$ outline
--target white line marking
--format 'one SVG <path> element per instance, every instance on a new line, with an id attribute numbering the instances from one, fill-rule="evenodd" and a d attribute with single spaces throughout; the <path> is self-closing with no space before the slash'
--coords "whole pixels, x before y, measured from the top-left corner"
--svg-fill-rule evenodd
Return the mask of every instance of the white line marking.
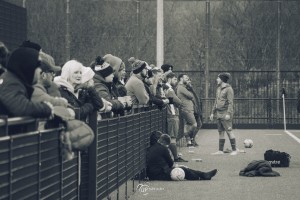
<path id="1" fill-rule="evenodd" d="M 283 135 L 281 134 L 264 134 L 267 135 Z"/>
<path id="2" fill-rule="evenodd" d="M 300 139 L 294 135 L 290 132 L 289 131 L 285 131 L 285 133 L 286 133 L 295 140 L 299 143 L 300 143 Z"/>

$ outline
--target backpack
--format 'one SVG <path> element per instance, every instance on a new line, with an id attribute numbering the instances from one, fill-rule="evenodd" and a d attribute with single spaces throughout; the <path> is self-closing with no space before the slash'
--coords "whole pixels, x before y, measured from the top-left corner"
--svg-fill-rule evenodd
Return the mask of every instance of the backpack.
<path id="1" fill-rule="evenodd" d="M 288 153 L 284 152 L 277 151 L 273 151 L 272 149 L 268 150 L 264 153 L 264 160 L 268 161 L 271 165 L 271 167 L 289 167 L 289 165 L 291 157 Z"/>

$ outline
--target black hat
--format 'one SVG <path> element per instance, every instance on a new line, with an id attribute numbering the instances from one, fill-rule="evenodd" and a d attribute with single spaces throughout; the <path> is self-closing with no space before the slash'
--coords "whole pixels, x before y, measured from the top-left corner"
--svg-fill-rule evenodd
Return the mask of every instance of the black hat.
<path id="1" fill-rule="evenodd" d="M 92 66 L 92 68 L 95 72 L 99 74 L 104 78 L 110 75 L 114 72 L 112 67 L 111 67 L 109 63 L 105 62 L 103 58 L 100 56 L 98 56 L 95 61 L 95 66 Z"/>
<path id="2" fill-rule="evenodd" d="M 25 47 L 34 49 L 38 51 L 42 50 L 41 49 L 41 46 L 37 43 L 32 42 L 29 40 L 27 40 L 23 42 L 20 47 Z"/>
<path id="3" fill-rule="evenodd" d="M 173 66 L 169 64 L 164 64 L 161 66 L 161 70 L 162 69 L 164 73 L 170 70 L 173 71 Z"/>
<path id="4" fill-rule="evenodd" d="M 225 83 L 227 83 L 230 77 L 230 74 L 228 73 L 221 73 L 217 76 Z"/>

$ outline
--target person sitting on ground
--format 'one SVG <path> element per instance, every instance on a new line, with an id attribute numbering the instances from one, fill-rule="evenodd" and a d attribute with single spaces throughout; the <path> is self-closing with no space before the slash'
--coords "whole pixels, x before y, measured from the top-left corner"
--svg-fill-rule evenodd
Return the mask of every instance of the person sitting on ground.
<path id="1" fill-rule="evenodd" d="M 39 54 L 37 50 L 29 48 L 20 47 L 13 51 L 8 61 L 7 67 L 7 71 L 1 75 L 0 80 L 0 115 L 6 115 L 9 117 L 17 117 L 30 116 L 40 118 L 47 118 L 53 115 L 53 107 L 51 103 L 47 102 L 35 102 L 31 101 L 31 97 L 33 92 L 33 86 L 39 78 L 41 69 L 41 62 Z"/>
<path id="2" fill-rule="evenodd" d="M 83 68 L 84 66 L 79 62 L 75 60 L 71 60 L 67 62 L 66 62 L 62 68 L 61 76 L 56 77 L 55 76 L 54 81 L 58 86 L 59 84 L 59 90 L 63 98 L 67 99 L 69 106 L 70 104 L 75 111 L 76 117 L 76 118 L 84 121 L 86 120 L 88 115 L 92 113 L 93 111 L 98 109 L 99 108 L 95 108 L 93 104 L 90 100 L 88 102 L 86 95 L 88 95 L 88 93 L 84 93 L 80 94 L 81 89 L 83 89 L 78 86 L 81 86 L 82 82 L 82 76 Z M 99 107 L 103 106 L 100 105 Z"/>
<path id="3" fill-rule="evenodd" d="M 178 164 L 174 164 L 174 162 L 171 156 L 167 147 L 170 143 L 171 139 L 167 134 L 163 134 L 159 131 L 155 131 L 151 133 L 151 137 L 150 143 L 152 143 L 147 152 L 147 174 L 150 180 L 172 180 L 170 173 L 174 168 L 179 167 L 185 172 L 185 180 L 211 180 L 212 177 L 215 176 L 218 170 L 216 169 L 212 170 L 208 172 L 204 172 L 191 169 L 184 166 L 179 166 Z M 159 138 L 157 142 L 154 141 Z"/>

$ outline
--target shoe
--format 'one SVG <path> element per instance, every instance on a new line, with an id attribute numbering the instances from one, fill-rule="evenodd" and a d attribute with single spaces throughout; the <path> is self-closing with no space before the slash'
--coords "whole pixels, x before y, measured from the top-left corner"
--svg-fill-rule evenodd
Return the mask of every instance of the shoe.
<path id="1" fill-rule="evenodd" d="M 221 155 L 225 153 L 222 151 L 218 151 L 214 153 L 211 153 L 211 155 Z"/>
<path id="2" fill-rule="evenodd" d="M 226 148 L 228 149 L 226 149 L 222 152 L 227 153 L 231 153 L 232 151 L 233 150 Z"/>
<path id="3" fill-rule="evenodd" d="M 211 178 L 217 174 L 218 170 L 216 169 L 213 170 L 208 172 L 202 172 L 200 176 L 200 179 L 203 180 L 211 180 Z"/>
<path id="4" fill-rule="evenodd" d="M 188 162 L 188 161 L 183 159 L 180 157 L 176 158 L 178 159 L 174 159 L 174 162 Z"/>
<path id="5" fill-rule="evenodd" d="M 238 152 L 236 150 L 234 151 L 233 151 L 229 154 L 232 155 L 237 155 Z"/>
<path id="6" fill-rule="evenodd" d="M 195 146 L 193 144 L 189 144 L 188 142 L 187 147 Z"/>
<path id="7" fill-rule="evenodd" d="M 193 145 L 196 147 L 200 146 L 199 145 L 194 139 Z"/>

